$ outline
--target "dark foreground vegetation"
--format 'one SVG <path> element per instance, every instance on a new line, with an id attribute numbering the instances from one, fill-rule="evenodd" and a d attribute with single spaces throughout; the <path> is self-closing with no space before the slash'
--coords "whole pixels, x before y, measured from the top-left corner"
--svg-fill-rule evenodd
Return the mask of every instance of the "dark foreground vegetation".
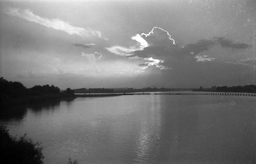
<path id="1" fill-rule="evenodd" d="M 3 108 L 2 107 L 3 111 L 6 107 L 10 107 L 20 105 L 26 105 L 35 103 L 46 102 L 56 100 L 60 100 L 65 99 L 74 98 L 74 92 L 69 88 L 64 91 L 59 91 L 61 90 L 57 87 L 52 85 L 42 85 L 44 86 L 37 85 L 31 88 L 26 88 L 22 83 L 18 82 L 14 82 L 5 80 L 4 78 L 0 78 L 0 104 Z"/>
<path id="2" fill-rule="evenodd" d="M 17 138 L 11 137 L 8 132 L 8 130 L 2 126 L 0 126 L 0 163 L 5 164 L 41 164 L 43 163 L 43 159 L 44 157 L 42 153 L 42 148 L 39 143 L 34 142 L 25 135 L 23 137 Z"/>
<path id="3" fill-rule="evenodd" d="M 3 164 L 41 164 L 45 163 L 43 161 L 44 157 L 42 153 L 42 148 L 40 145 L 40 143 L 32 141 L 32 140 L 25 135 L 19 138 L 11 137 L 8 131 L 5 127 L 0 125 L 0 163 Z M 67 164 L 78 164 L 77 160 L 72 160 L 72 158 L 68 158 L 68 160 Z"/>

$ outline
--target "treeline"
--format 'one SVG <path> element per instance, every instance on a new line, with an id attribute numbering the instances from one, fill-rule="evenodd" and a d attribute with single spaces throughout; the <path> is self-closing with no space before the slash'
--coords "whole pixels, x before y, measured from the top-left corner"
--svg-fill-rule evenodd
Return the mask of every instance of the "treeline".
<path id="1" fill-rule="evenodd" d="M 73 97 L 74 95 L 74 91 L 69 88 L 62 92 L 59 88 L 53 85 L 42 85 L 44 86 L 37 85 L 31 88 L 26 88 L 22 83 L 18 82 L 14 82 L 5 80 L 4 78 L 0 78 L 0 91 L 1 89 L 0 96 L 0 105 L 4 107 L 17 105 L 31 103 L 37 102 L 48 101 L 64 98 Z"/>
<path id="2" fill-rule="evenodd" d="M 148 87 L 146 88 L 142 88 L 138 89 L 132 88 L 90 88 L 86 89 L 86 88 L 75 89 L 74 92 L 77 93 L 119 93 L 136 92 L 152 92 L 169 91 L 182 91 L 193 90 L 190 88 L 162 88 L 164 87 L 159 88 L 155 87 L 151 88 L 152 87 Z"/>
<path id="3" fill-rule="evenodd" d="M 245 92 L 252 93 L 256 93 L 256 85 L 246 85 L 244 86 L 235 86 L 229 87 L 225 86 L 215 87 L 215 91 L 218 92 Z"/>
<path id="4" fill-rule="evenodd" d="M 197 89 L 193 89 L 193 91 L 202 91 L 217 92 L 237 92 L 252 93 L 256 93 L 256 85 L 246 85 L 244 86 L 230 86 L 232 87 L 224 86 L 213 86 L 210 88 L 203 88 L 202 86 Z"/>

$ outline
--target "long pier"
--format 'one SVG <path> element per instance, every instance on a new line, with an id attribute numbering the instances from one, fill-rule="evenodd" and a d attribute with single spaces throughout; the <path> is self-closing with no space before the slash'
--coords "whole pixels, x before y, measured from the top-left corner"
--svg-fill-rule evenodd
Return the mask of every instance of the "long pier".
<path id="1" fill-rule="evenodd" d="M 166 93 L 153 93 L 156 95 L 214 95 L 229 96 L 255 96 L 256 98 L 256 93 L 248 93 L 232 92 L 170 92 Z"/>

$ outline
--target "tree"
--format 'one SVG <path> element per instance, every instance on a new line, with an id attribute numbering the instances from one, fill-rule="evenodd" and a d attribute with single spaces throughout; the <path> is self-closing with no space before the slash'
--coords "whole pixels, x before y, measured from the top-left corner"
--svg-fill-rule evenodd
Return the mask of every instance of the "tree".
<path id="1" fill-rule="evenodd" d="M 74 95 L 74 91 L 69 88 L 67 88 L 65 92 L 66 93 L 70 95 Z"/>

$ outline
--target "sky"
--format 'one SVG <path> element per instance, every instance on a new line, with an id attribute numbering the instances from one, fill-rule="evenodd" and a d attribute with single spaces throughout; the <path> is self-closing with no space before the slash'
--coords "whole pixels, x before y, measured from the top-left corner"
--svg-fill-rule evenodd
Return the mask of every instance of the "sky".
<path id="1" fill-rule="evenodd" d="M 147 87 L 165 87 L 178 88 L 245 85 L 256 84 L 256 0 L 86 0 L 66 1 L 58 0 L 52 1 L 42 0 L 38 1 L 34 0 L 0 1 L 0 76 L 11 81 L 19 81 L 28 87 L 47 84 L 58 86 L 62 89 L 69 88 L 115 88 L 132 87 L 136 88 Z"/>

